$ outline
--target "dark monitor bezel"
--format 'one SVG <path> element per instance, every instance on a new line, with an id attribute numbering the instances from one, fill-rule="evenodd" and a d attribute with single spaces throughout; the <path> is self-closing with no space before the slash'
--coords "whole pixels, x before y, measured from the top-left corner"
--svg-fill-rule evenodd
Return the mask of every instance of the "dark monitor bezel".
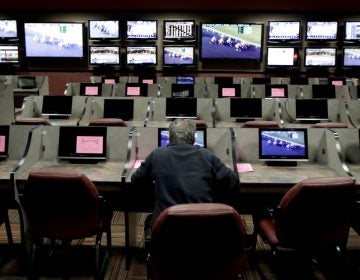
<path id="1" fill-rule="evenodd" d="M 87 96 L 92 97 L 101 96 L 102 94 L 102 84 L 100 83 L 80 83 L 80 88 L 79 95 L 82 96 Z M 97 94 L 95 95 L 90 94 L 86 94 L 86 88 L 88 87 L 96 87 L 97 89 Z"/>
<path id="2" fill-rule="evenodd" d="M 49 116 L 47 117 L 57 116 L 70 117 L 72 112 L 72 106 L 73 96 L 57 95 L 44 95 L 43 97 L 42 110 L 41 112 L 42 116 Z"/>
<path id="3" fill-rule="evenodd" d="M 287 98 L 288 96 L 288 85 L 286 84 L 266 84 L 265 87 L 265 97 L 268 98 Z M 284 93 L 284 96 L 273 96 L 273 89 L 283 89 Z"/>
<path id="4" fill-rule="evenodd" d="M 344 46 L 342 52 L 342 66 L 348 68 L 356 68 L 360 67 L 360 46 L 355 46 L 357 47 L 351 46 L 353 47 L 348 46 Z M 359 60 L 359 63 L 355 64 L 355 63 L 350 64 L 345 62 L 347 53 L 348 51 L 352 51 L 350 50 L 354 50 L 358 51 L 359 55 L 355 55 L 354 58 L 354 59 Z M 352 57 L 351 58 L 352 60 Z"/>
<path id="5" fill-rule="evenodd" d="M 309 83 L 309 78 L 307 77 L 291 76 L 290 77 L 290 84 L 293 85 L 308 85 Z"/>
<path id="6" fill-rule="evenodd" d="M 298 68 L 299 66 L 299 47 L 295 46 L 282 46 L 284 47 L 276 46 L 267 46 L 266 59 L 266 66 L 269 68 L 282 67 L 289 68 L 287 67 Z M 272 49 L 282 50 L 291 49 L 293 50 L 292 57 L 292 62 L 290 63 L 281 63 L 283 64 L 277 63 L 273 63 L 269 64 L 270 52 Z M 281 60 L 277 60 L 275 61 L 279 61 Z"/>
<path id="7" fill-rule="evenodd" d="M 202 132 L 203 136 L 203 145 L 196 145 L 196 140 L 195 138 L 194 146 L 198 147 L 199 148 L 207 148 L 207 129 L 203 127 L 197 127 L 196 129 L 196 133 L 198 132 Z M 158 147 L 166 147 L 170 144 L 166 145 L 164 145 L 162 141 L 163 140 L 161 136 L 163 132 L 165 132 L 169 133 L 169 132 L 169 128 L 158 128 L 158 135 L 157 133 L 158 141 Z M 168 138 L 169 136 L 169 134 L 168 133 Z"/>
<path id="8" fill-rule="evenodd" d="M 360 29 L 359 32 L 355 32 L 358 33 L 355 35 L 359 35 L 359 38 L 351 38 L 346 35 L 349 35 L 347 31 L 348 31 L 347 25 L 354 24 L 358 24 L 360 28 L 360 21 L 352 20 L 348 20 L 344 21 L 343 38 L 344 42 L 360 43 Z"/>
<path id="9" fill-rule="evenodd" d="M 218 84 L 218 98 L 226 98 L 241 97 L 241 88 L 239 84 Z M 229 90 L 231 90 L 230 89 L 234 91 L 234 95 L 228 95 L 224 93 L 224 89 Z"/>
<path id="10" fill-rule="evenodd" d="M 195 46 L 185 45 L 165 45 L 167 46 L 163 46 L 163 65 L 165 66 L 169 66 L 188 67 L 195 66 Z M 170 63 L 168 60 L 166 55 L 168 50 L 172 48 L 185 48 L 190 49 L 191 55 L 188 63 L 187 59 L 179 59 L 179 62 Z"/>
<path id="11" fill-rule="evenodd" d="M 261 119 L 262 119 L 262 99 L 260 98 L 230 98 L 230 118 L 233 118 L 238 120 Z M 245 109 L 243 112 L 241 109 Z M 247 111 L 244 115 L 245 110 Z"/>
<path id="12" fill-rule="evenodd" d="M 10 130 L 10 126 L 8 125 L 0 125 L 0 136 L 5 136 L 4 151 L 0 151 L 0 159 L 4 159 L 9 157 L 9 142 Z"/>
<path id="13" fill-rule="evenodd" d="M 125 96 L 128 97 L 146 96 L 148 95 L 148 84 L 144 83 L 126 83 L 125 88 Z M 139 94 L 129 94 L 129 88 L 134 87 L 135 87 L 139 89 Z"/>
<path id="14" fill-rule="evenodd" d="M 174 83 L 172 84 L 171 85 L 171 97 L 175 98 L 182 97 L 194 97 L 194 84 L 188 84 L 182 83 L 184 84 L 178 83 Z"/>
<path id="15" fill-rule="evenodd" d="M 330 21 L 324 20 L 307 20 L 306 23 L 305 36 L 305 40 L 308 41 L 334 41 L 338 40 L 339 34 L 339 21 L 335 20 L 328 20 Z M 308 26 L 316 23 L 323 24 L 327 23 L 331 23 L 336 25 L 336 30 L 335 37 L 333 38 L 326 37 L 324 38 L 315 38 L 311 36 L 310 37 L 309 30 L 310 26 Z"/>
<path id="16" fill-rule="evenodd" d="M 336 95 L 335 86 L 330 84 L 313 84 L 312 87 L 312 98 L 320 98 L 331 99 L 335 99 L 336 97 Z"/>
<path id="17" fill-rule="evenodd" d="M 184 118 L 189 118 L 196 119 L 197 117 L 197 98 L 193 97 L 179 97 L 175 98 L 171 97 L 167 97 L 166 100 L 165 116 L 167 119 Z M 188 110 L 188 112 L 180 111 L 178 110 L 180 109 L 184 109 Z"/>
<path id="18" fill-rule="evenodd" d="M 329 77 L 328 80 L 328 84 L 334 85 L 337 86 L 342 86 L 346 85 L 346 78 L 344 77 Z M 341 82 L 341 85 L 336 84 L 336 82 Z"/>
<path id="19" fill-rule="evenodd" d="M 155 66 L 158 64 L 157 53 L 157 46 L 149 45 L 138 45 L 136 46 L 126 46 L 126 65 L 131 66 Z M 139 62 L 133 62 L 129 60 L 129 51 L 135 48 L 144 49 L 142 50 L 150 49 L 155 51 L 155 61 L 153 62 L 143 62 L 145 61 Z"/>
<path id="20" fill-rule="evenodd" d="M 106 98 L 104 99 L 103 110 L 103 117 L 106 118 L 117 118 L 121 119 L 125 121 L 129 121 L 134 119 L 134 99 L 129 99 L 110 98 Z"/>
<path id="21" fill-rule="evenodd" d="M 37 84 L 36 77 L 34 76 L 29 76 L 23 75 L 25 76 L 18 76 L 17 85 L 18 88 L 23 89 L 36 89 L 38 87 Z"/>
<path id="22" fill-rule="evenodd" d="M 270 84 L 271 82 L 271 78 L 269 77 L 253 77 L 252 80 L 251 84 L 252 83 L 254 85 L 261 85 Z"/>
<path id="23" fill-rule="evenodd" d="M 335 47 L 331 47 L 325 46 L 327 47 L 306 47 L 304 53 L 304 66 L 308 68 L 327 68 L 336 67 L 337 65 L 337 48 Z M 334 58 L 333 64 L 310 64 L 308 60 L 309 54 L 310 56 L 309 52 L 310 50 L 317 51 L 321 51 L 330 50 L 335 53 Z"/>
<path id="24" fill-rule="evenodd" d="M 298 121 L 314 121 L 318 122 L 323 121 L 327 121 L 329 120 L 328 113 L 328 100 L 323 98 L 313 98 L 311 99 L 296 99 L 295 102 L 295 115 L 296 115 L 295 119 Z"/>
<path id="25" fill-rule="evenodd" d="M 195 41 L 196 39 L 196 25 L 195 20 L 164 20 L 163 23 L 163 40 L 166 41 Z M 171 24 L 172 23 L 177 24 L 183 23 L 187 23 L 192 24 L 191 29 L 191 33 L 190 35 L 182 36 L 181 35 L 177 36 L 173 36 L 167 35 L 167 24 Z"/>

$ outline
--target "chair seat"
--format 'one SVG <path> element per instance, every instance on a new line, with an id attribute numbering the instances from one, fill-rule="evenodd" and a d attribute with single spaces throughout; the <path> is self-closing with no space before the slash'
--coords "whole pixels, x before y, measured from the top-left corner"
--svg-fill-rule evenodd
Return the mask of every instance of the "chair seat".
<path id="1" fill-rule="evenodd" d="M 33 125 L 51 125 L 51 124 L 47 119 L 41 118 L 16 118 L 15 123 L 16 124 Z"/>

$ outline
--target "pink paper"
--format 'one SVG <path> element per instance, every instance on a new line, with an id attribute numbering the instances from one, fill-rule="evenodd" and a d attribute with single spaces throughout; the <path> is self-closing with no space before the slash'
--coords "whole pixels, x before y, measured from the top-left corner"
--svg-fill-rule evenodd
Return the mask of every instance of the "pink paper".
<path id="1" fill-rule="evenodd" d="M 5 144 L 6 136 L 2 135 L 0 135 L 0 152 L 5 152 Z"/>
<path id="2" fill-rule="evenodd" d="M 254 170 L 251 164 L 249 163 L 237 163 L 237 168 L 238 172 L 253 172 Z"/>
<path id="3" fill-rule="evenodd" d="M 83 154 L 99 154 L 103 153 L 103 137 L 99 136 L 77 136 L 76 145 L 76 153 Z"/>
<path id="4" fill-rule="evenodd" d="M 143 78 L 142 83 L 149 84 L 153 84 L 153 80 L 151 79 L 144 79 Z"/>
<path id="5" fill-rule="evenodd" d="M 222 96 L 225 97 L 235 97 L 235 89 L 233 88 L 223 88 L 222 91 Z"/>
<path id="6" fill-rule="evenodd" d="M 92 86 L 86 86 L 85 91 L 85 95 L 92 95 L 90 96 L 98 95 L 98 87 Z"/>
<path id="7" fill-rule="evenodd" d="M 139 96 L 140 94 L 140 87 L 128 87 L 127 90 L 127 95 L 132 96 Z"/>
<path id="8" fill-rule="evenodd" d="M 285 93 L 284 88 L 272 88 L 271 92 L 271 96 L 274 97 L 284 97 Z"/>
<path id="9" fill-rule="evenodd" d="M 115 84 L 115 79 L 105 79 L 104 82 L 106 84 Z"/>

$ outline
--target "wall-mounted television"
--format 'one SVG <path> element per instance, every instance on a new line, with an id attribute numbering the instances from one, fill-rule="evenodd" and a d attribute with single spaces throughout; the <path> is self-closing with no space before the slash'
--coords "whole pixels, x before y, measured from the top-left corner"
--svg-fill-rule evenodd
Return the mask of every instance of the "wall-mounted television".
<path id="1" fill-rule="evenodd" d="M 331 84 L 313 84 L 312 87 L 312 98 L 336 98 L 336 95 L 335 86 Z"/>
<path id="2" fill-rule="evenodd" d="M 332 67 L 336 66 L 336 61 L 337 49 L 334 47 L 317 47 L 311 48 L 307 47 L 309 48 L 305 48 L 305 66 L 309 67 L 313 66 L 322 67 Z"/>
<path id="3" fill-rule="evenodd" d="M 125 90 L 125 96 L 129 97 L 142 96 L 147 96 L 148 90 L 148 84 L 144 83 L 126 83 Z"/>
<path id="4" fill-rule="evenodd" d="M 306 40 L 322 41 L 323 40 L 337 40 L 338 34 L 338 22 L 336 21 L 307 21 L 306 26 Z"/>
<path id="5" fill-rule="evenodd" d="M 19 56 L 19 46 L 17 45 L 6 45 L 0 44 L 0 64 L 19 64 L 20 61 Z"/>
<path id="6" fill-rule="evenodd" d="M 84 96 L 101 96 L 102 90 L 102 84 L 100 83 L 80 83 L 80 90 L 79 95 Z"/>
<path id="7" fill-rule="evenodd" d="M 344 24 L 344 40 L 347 41 L 353 41 L 355 42 L 360 40 L 360 21 L 345 21 Z"/>
<path id="8" fill-rule="evenodd" d="M 231 98 L 230 101 L 230 117 L 239 120 L 248 120 L 261 119 L 262 117 L 262 99 L 260 98 Z"/>
<path id="9" fill-rule="evenodd" d="M 88 22 L 89 38 L 91 40 L 107 40 L 111 39 L 116 40 L 120 39 L 120 31 L 119 20 L 89 20 Z"/>
<path id="10" fill-rule="evenodd" d="M 317 122 L 324 121 L 328 121 L 328 103 L 327 99 L 317 99 L 314 98 L 310 99 L 296 99 L 296 120 L 301 122 L 302 121 L 313 121 Z"/>
<path id="11" fill-rule="evenodd" d="M 192 66 L 194 65 L 194 61 L 195 47 L 193 46 L 163 46 L 163 64 L 166 66 Z"/>
<path id="12" fill-rule="evenodd" d="M 73 97 L 71 96 L 62 96 L 48 95 L 44 95 L 43 97 L 42 110 L 42 116 L 45 116 L 50 118 L 55 117 L 61 117 L 68 118 L 71 116 L 72 110 L 72 101 Z"/>
<path id="13" fill-rule="evenodd" d="M 126 23 L 126 39 L 131 40 L 156 40 L 158 36 L 157 35 L 157 20 L 127 20 Z"/>
<path id="14" fill-rule="evenodd" d="M 118 46 L 101 46 L 95 45 L 97 46 L 89 46 L 89 64 L 92 65 L 120 65 L 120 47 Z"/>
<path id="15" fill-rule="evenodd" d="M 195 21 L 193 20 L 164 20 L 163 25 L 163 39 L 166 40 L 195 40 L 196 38 L 196 34 Z"/>
<path id="16" fill-rule="evenodd" d="M 105 118 L 117 118 L 121 119 L 125 121 L 128 121 L 133 119 L 134 109 L 134 100 L 132 99 L 123 99 L 113 98 L 111 99 L 104 99 L 103 116 Z"/>
<path id="17" fill-rule="evenodd" d="M 16 39 L 18 38 L 17 25 L 17 20 L 13 19 L 0 19 L 0 39 Z"/>
<path id="18" fill-rule="evenodd" d="M 206 148 L 207 146 L 207 132 L 206 128 L 196 128 L 195 135 L 195 139 L 194 146 L 198 147 L 199 148 Z M 169 129 L 167 128 L 158 128 L 158 147 L 167 147 L 169 144 Z"/>
<path id="19" fill-rule="evenodd" d="M 201 23 L 201 37 L 200 58 L 203 60 L 222 60 L 226 59 L 235 60 L 247 60 L 259 62 L 262 58 L 262 48 L 263 28 L 263 24 L 251 23 L 237 23 L 233 24 L 221 23 Z"/>
<path id="20" fill-rule="evenodd" d="M 177 98 L 176 98 L 168 97 L 170 98 L 166 98 L 166 118 L 197 118 L 197 98 L 186 97 L 182 98 L 181 97 Z"/>
<path id="21" fill-rule="evenodd" d="M 9 132 L 10 128 L 9 125 L 0 125 L 0 160 L 2 160 L 8 157 L 9 136 Z"/>
<path id="22" fill-rule="evenodd" d="M 127 65 L 156 65 L 157 63 L 157 50 L 156 46 L 127 46 L 126 49 L 126 57 Z"/>
<path id="23" fill-rule="evenodd" d="M 342 65 L 345 67 L 359 67 L 360 65 L 360 47 L 344 47 L 343 50 Z"/>
<path id="24" fill-rule="evenodd" d="M 174 97 L 194 97 L 194 85 L 192 84 L 184 84 L 186 83 L 180 84 L 176 83 L 171 85 L 171 96 Z"/>
<path id="25" fill-rule="evenodd" d="M 59 131 L 58 158 L 62 159 L 75 160 L 106 160 L 106 151 L 107 127 L 103 126 L 60 126 Z"/>
<path id="26" fill-rule="evenodd" d="M 268 98 L 287 98 L 288 96 L 288 85 L 286 84 L 266 84 L 265 87 L 265 97 Z"/>
<path id="27" fill-rule="evenodd" d="M 280 165 L 282 161 L 284 164 L 291 164 L 287 162 L 295 163 L 298 161 L 308 161 L 308 149 L 307 128 L 259 128 L 258 132 L 259 138 L 259 159 L 263 161 L 267 161 L 268 164 L 273 164 L 276 160 Z"/>
<path id="28" fill-rule="evenodd" d="M 241 88 L 239 84 L 218 84 L 218 97 L 221 98 L 237 97 L 241 97 Z"/>
<path id="29" fill-rule="evenodd" d="M 25 47 L 25 56 L 29 58 L 32 57 L 38 58 L 42 57 L 47 58 L 84 58 L 84 23 L 80 22 L 57 22 L 29 23 L 24 23 Z"/>
<path id="30" fill-rule="evenodd" d="M 300 34 L 300 21 L 269 21 L 268 24 L 268 41 L 277 41 L 281 42 L 290 41 L 298 41 L 301 39 Z"/>
<path id="31" fill-rule="evenodd" d="M 298 66 L 299 58 L 299 48 L 297 47 L 267 47 L 266 60 L 268 68 L 269 67 L 296 67 Z"/>

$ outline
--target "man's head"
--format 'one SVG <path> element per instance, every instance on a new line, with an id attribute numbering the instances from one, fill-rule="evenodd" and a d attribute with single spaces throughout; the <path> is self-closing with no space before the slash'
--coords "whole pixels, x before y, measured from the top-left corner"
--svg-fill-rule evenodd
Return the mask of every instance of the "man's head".
<path id="1" fill-rule="evenodd" d="M 189 144 L 193 145 L 195 140 L 196 125 L 195 124 L 193 120 L 189 119 L 176 119 L 170 124 L 169 129 L 169 143 L 170 145 L 179 144 Z"/>

